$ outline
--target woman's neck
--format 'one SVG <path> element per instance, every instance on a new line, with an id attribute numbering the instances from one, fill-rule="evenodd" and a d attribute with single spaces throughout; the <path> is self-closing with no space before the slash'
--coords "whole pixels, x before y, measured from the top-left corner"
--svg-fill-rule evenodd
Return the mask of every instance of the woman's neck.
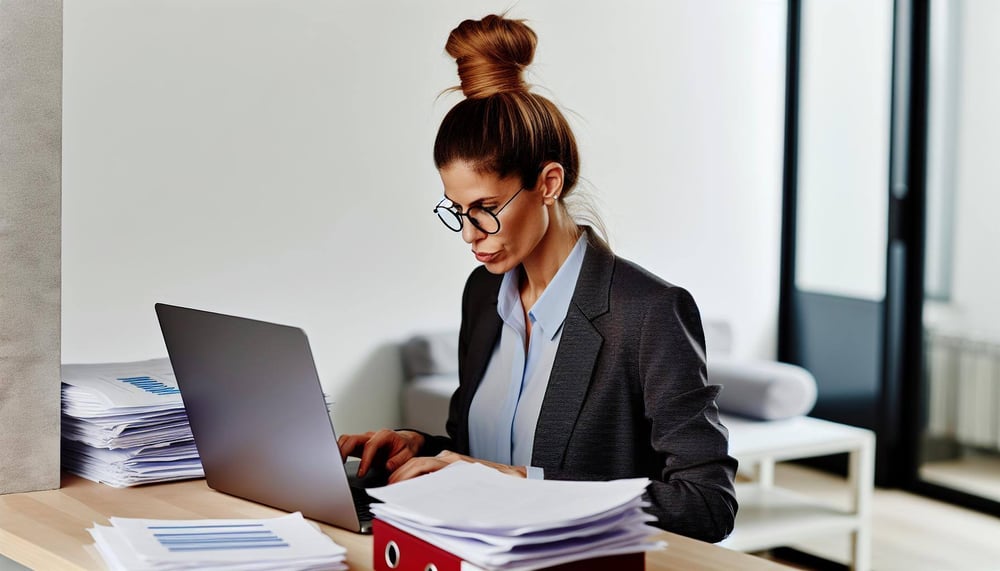
<path id="1" fill-rule="evenodd" d="M 519 287 L 526 311 L 541 295 L 572 251 L 583 230 L 561 207 L 553 208 L 552 222 L 548 230 L 531 255 L 523 261 Z"/>

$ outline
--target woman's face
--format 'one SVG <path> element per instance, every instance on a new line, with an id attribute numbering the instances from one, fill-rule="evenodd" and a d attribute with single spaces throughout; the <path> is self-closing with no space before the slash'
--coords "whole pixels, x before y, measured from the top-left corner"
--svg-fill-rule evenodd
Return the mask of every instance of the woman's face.
<path id="1" fill-rule="evenodd" d="M 477 260 L 485 265 L 491 273 L 500 274 L 512 269 L 529 257 L 544 235 L 548 227 L 548 212 L 543 204 L 541 193 L 528 187 L 514 197 L 521 188 L 520 177 L 510 176 L 501 179 L 492 173 L 479 173 L 463 161 L 456 161 L 441 168 L 439 172 L 444 186 L 444 194 L 460 212 L 466 213 L 470 207 L 479 207 L 496 213 L 501 229 L 495 234 L 487 234 L 464 218 L 461 233 L 463 240 L 469 244 Z"/>

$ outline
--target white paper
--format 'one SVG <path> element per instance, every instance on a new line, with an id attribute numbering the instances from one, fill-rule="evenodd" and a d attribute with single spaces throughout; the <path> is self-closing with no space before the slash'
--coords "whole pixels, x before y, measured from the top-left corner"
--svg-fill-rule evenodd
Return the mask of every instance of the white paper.
<path id="1" fill-rule="evenodd" d="M 412 521 L 438 526 L 516 535 L 572 524 L 583 518 L 608 512 L 629 502 L 641 495 L 650 482 L 646 477 L 602 482 L 531 480 L 512 477 L 478 463 L 456 462 L 442 470 L 389 486 L 367 489 L 368 494 L 386 503 L 390 509 L 408 514 Z"/>
<path id="2" fill-rule="evenodd" d="M 88 530 L 94 538 L 98 551 L 113 570 L 215 569 L 220 568 L 250 571 L 277 569 L 345 569 L 344 560 L 347 551 L 296 512 L 276 518 L 252 520 L 157 520 L 110 518 L 112 526 L 97 526 Z"/>
<path id="3" fill-rule="evenodd" d="M 641 510 L 642 503 L 637 501 L 629 504 L 621 510 L 614 510 L 612 514 L 582 523 L 574 524 L 516 536 L 501 535 L 471 530 L 432 526 L 396 517 L 392 511 L 385 509 L 385 504 L 372 504 L 371 511 L 378 517 L 402 529 L 409 531 L 433 533 L 437 536 L 477 540 L 484 544 L 484 550 L 497 553 L 510 550 L 519 546 L 548 543 L 591 536 L 615 529 L 639 527 L 656 520 L 655 516 Z"/>
<path id="4" fill-rule="evenodd" d="M 193 441 L 186 441 L 168 445 L 158 445 L 136 449 L 114 450 L 91 447 L 81 443 L 65 440 L 62 444 L 63 463 L 66 469 L 90 480 L 116 487 L 124 487 L 141 484 L 201 477 L 205 474 Z"/>
<path id="5" fill-rule="evenodd" d="M 90 480 L 116 487 L 122 487 L 200 477 L 204 474 L 177 383 L 168 358 L 134 362 L 89 364 L 66 364 L 61 367 L 62 387 L 62 416 L 63 466 L 67 470 Z M 324 394 L 328 409 L 332 402 L 329 396 Z"/>
<path id="6" fill-rule="evenodd" d="M 123 411 L 136 408 L 144 410 L 182 407 L 181 396 L 168 358 L 125 363 L 80 364 L 66 364 L 61 367 L 62 382 L 71 387 L 67 390 L 73 398 L 72 411 L 76 412 L 75 416 L 98 416 L 110 410 Z"/>
<path id="7" fill-rule="evenodd" d="M 64 468 L 85 478 L 116 487 L 121 487 L 199 477 L 204 474 L 177 384 L 168 359 L 155 359 L 130 363 L 68 364 L 61 367 L 63 405 L 62 409 L 63 463 Z"/>
<path id="8" fill-rule="evenodd" d="M 648 537 L 660 531 L 647 524 L 656 519 L 642 510 L 649 505 L 641 498 L 649 479 L 639 478 L 600 482 L 549 481 L 514 478 L 477 463 L 456 462 L 442 470 L 389 486 L 367 490 L 370 495 L 385 502 L 371 505 L 371 511 L 380 519 L 416 537 L 456 555 L 471 564 L 487 570 L 528 571 L 594 557 L 642 552 L 665 547 L 665 542 L 651 542 Z"/>

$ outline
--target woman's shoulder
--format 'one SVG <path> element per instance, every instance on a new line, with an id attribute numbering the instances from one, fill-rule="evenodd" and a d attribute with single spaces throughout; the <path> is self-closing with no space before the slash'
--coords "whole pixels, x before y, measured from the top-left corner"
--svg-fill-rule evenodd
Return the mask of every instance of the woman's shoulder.
<path id="1" fill-rule="evenodd" d="M 694 305 L 694 298 L 686 288 L 666 279 L 635 262 L 614 254 L 614 268 L 610 291 L 612 299 L 633 304 L 664 304 L 673 305 L 679 303 Z"/>
<path id="2" fill-rule="evenodd" d="M 683 288 L 637 263 L 614 253 L 609 253 L 613 261 L 614 266 L 612 284 L 613 288 L 628 289 L 637 293 L 642 291 L 657 292 L 678 289 L 683 290 Z"/>
<path id="3" fill-rule="evenodd" d="M 606 318 L 619 323 L 644 324 L 639 328 L 656 336 L 668 335 L 672 332 L 687 330 L 701 331 L 700 310 L 692 294 L 684 287 L 672 283 L 634 262 L 615 255 L 615 266 L 611 287 L 608 293 L 608 313 Z M 676 328 L 681 323 L 681 329 Z"/>

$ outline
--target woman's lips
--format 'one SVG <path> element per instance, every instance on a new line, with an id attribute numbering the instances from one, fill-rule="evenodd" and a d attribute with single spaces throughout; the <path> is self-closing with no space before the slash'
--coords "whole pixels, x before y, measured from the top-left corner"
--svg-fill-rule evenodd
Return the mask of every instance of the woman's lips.
<path id="1" fill-rule="evenodd" d="M 497 252 L 490 253 L 478 252 L 474 252 L 476 258 L 479 262 L 484 263 L 488 263 L 498 256 Z"/>

